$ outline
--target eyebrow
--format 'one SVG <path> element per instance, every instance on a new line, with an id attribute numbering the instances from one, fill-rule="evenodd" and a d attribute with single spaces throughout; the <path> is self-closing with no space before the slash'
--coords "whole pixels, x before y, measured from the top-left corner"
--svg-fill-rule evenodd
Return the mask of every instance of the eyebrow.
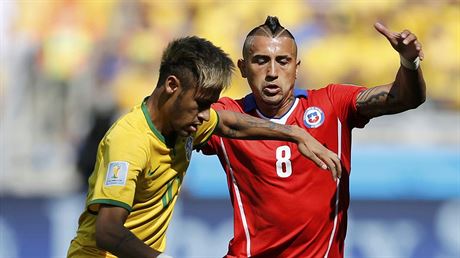
<path id="1" fill-rule="evenodd" d="M 269 57 L 269 55 L 261 54 L 256 54 L 251 57 L 253 58 L 264 58 Z"/>
<path id="2" fill-rule="evenodd" d="M 199 105 L 208 106 L 209 104 L 209 106 L 215 102 L 215 101 L 208 99 L 199 99 L 197 100 L 196 100 Z"/>
<path id="3" fill-rule="evenodd" d="M 262 54 L 256 54 L 252 56 L 251 59 L 257 58 L 261 58 L 268 57 L 270 58 L 270 55 Z M 291 55 L 287 54 L 283 55 L 279 55 L 275 56 L 275 59 L 284 58 L 293 59 L 293 57 Z"/>
<path id="4" fill-rule="evenodd" d="M 208 106 L 209 106 L 218 101 L 219 97 L 219 94 L 217 97 L 211 96 L 212 97 L 202 96 L 195 98 L 195 100 L 199 105 Z"/>

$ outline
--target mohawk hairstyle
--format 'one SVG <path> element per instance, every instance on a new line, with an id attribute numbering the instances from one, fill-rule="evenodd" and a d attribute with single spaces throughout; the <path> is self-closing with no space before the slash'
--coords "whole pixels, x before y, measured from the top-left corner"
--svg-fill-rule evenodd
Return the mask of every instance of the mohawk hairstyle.
<path id="1" fill-rule="evenodd" d="M 277 17 L 269 16 L 268 16 L 266 20 L 264 25 L 267 25 L 272 33 L 273 34 L 275 34 L 276 30 L 278 27 L 282 27 Z"/>
<path id="2" fill-rule="evenodd" d="M 258 26 L 252 29 L 247 35 L 244 43 L 243 50 L 243 57 L 245 58 L 249 53 L 249 49 L 251 46 L 253 36 L 263 36 L 275 38 L 280 36 L 289 37 L 295 41 L 295 39 L 291 32 L 285 28 L 280 24 L 279 19 L 275 16 L 267 16 L 265 23 Z"/>

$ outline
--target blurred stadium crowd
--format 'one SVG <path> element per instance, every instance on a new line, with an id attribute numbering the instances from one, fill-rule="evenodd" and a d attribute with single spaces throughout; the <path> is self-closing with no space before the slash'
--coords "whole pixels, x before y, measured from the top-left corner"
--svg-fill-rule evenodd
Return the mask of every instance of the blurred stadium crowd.
<path id="1" fill-rule="evenodd" d="M 373 23 L 380 20 L 395 32 L 408 28 L 417 34 L 424 47 L 425 60 L 422 64 L 428 87 L 428 101 L 425 105 L 434 112 L 460 112 L 460 0 L 316 1 L 237 1 L 185 0 L 181 1 L 87 0 L 2 0 L 0 4 L 1 61 L 0 66 L 0 149 L 0 192 L 18 195 L 44 195 L 77 191 L 81 187 L 79 183 L 65 183 L 81 181 L 78 170 L 89 174 L 97 141 L 114 119 L 152 92 L 155 85 L 162 50 L 171 39 L 187 35 L 196 35 L 209 39 L 229 53 L 235 62 L 241 55 L 241 47 L 247 32 L 264 21 L 267 15 L 276 15 L 297 39 L 301 62 L 297 88 L 318 88 L 332 82 L 360 84 L 368 87 L 391 82 L 399 63 L 398 56 L 383 37 L 374 30 Z M 250 91 L 245 82 L 236 71 L 232 87 L 223 94 L 239 98 Z"/>

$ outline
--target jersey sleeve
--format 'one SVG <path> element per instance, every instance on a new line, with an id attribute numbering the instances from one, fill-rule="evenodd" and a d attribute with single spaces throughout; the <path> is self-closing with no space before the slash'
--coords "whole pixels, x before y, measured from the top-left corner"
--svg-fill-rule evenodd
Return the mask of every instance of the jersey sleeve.
<path id="1" fill-rule="evenodd" d="M 369 122 L 369 118 L 367 118 L 358 114 L 356 104 L 357 95 L 364 90 L 368 88 L 360 86 L 343 84 L 329 84 L 327 88 L 328 95 L 332 102 L 335 110 L 339 117 L 342 122 L 348 122 L 352 128 L 356 127 L 358 128 L 362 128 Z"/>
<path id="2" fill-rule="evenodd" d="M 209 121 L 206 121 L 201 125 L 197 128 L 197 131 L 195 135 L 193 144 L 195 149 L 196 149 L 203 145 L 209 140 L 213 133 L 219 122 L 219 118 L 217 113 L 212 107 L 210 110 L 210 117 Z"/>
<path id="3" fill-rule="evenodd" d="M 96 177 L 93 191 L 92 198 L 88 200 L 88 210 L 92 212 L 97 212 L 99 208 L 100 204 L 107 204 L 124 208 L 131 211 L 136 190 L 136 186 L 137 178 L 147 163 L 148 153 L 148 149 L 145 141 L 142 141 L 138 135 L 128 134 L 124 134 L 112 131 L 102 142 L 95 170 L 92 176 Z"/>

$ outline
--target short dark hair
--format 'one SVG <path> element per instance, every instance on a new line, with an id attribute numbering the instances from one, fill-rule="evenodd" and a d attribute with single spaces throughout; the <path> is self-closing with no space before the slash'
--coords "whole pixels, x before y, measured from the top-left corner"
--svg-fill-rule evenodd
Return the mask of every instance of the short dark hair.
<path id="1" fill-rule="evenodd" d="M 232 74 L 235 68 L 234 64 L 227 54 L 221 49 L 205 39 L 194 36 L 190 36 L 177 39 L 170 42 L 164 51 L 161 59 L 160 72 L 157 87 L 163 84 L 168 76 L 173 75 L 177 77 L 181 82 L 184 88 L 190 87 L 196 83 L 197 91 L 203 91 L 220 92 L 225 88 L 230 85 Z"/>
<path id="2" fill-rule="evenodd" d="M 274 38 L 280 36 L 292 38 L 293 40 L 297 51 L 297 46 L 295 42 L 295 39 L 291 32 L 285 28 L 280 24 L 279 19 L 275 16 L 267 16 L 265 23 L 258 26 L 254 28 L 247 34 L 243 47 L 243 58 L 246 58 L 249 54 L 249 50 L 251 46 L 253 36 L 265 36 Z"/>

